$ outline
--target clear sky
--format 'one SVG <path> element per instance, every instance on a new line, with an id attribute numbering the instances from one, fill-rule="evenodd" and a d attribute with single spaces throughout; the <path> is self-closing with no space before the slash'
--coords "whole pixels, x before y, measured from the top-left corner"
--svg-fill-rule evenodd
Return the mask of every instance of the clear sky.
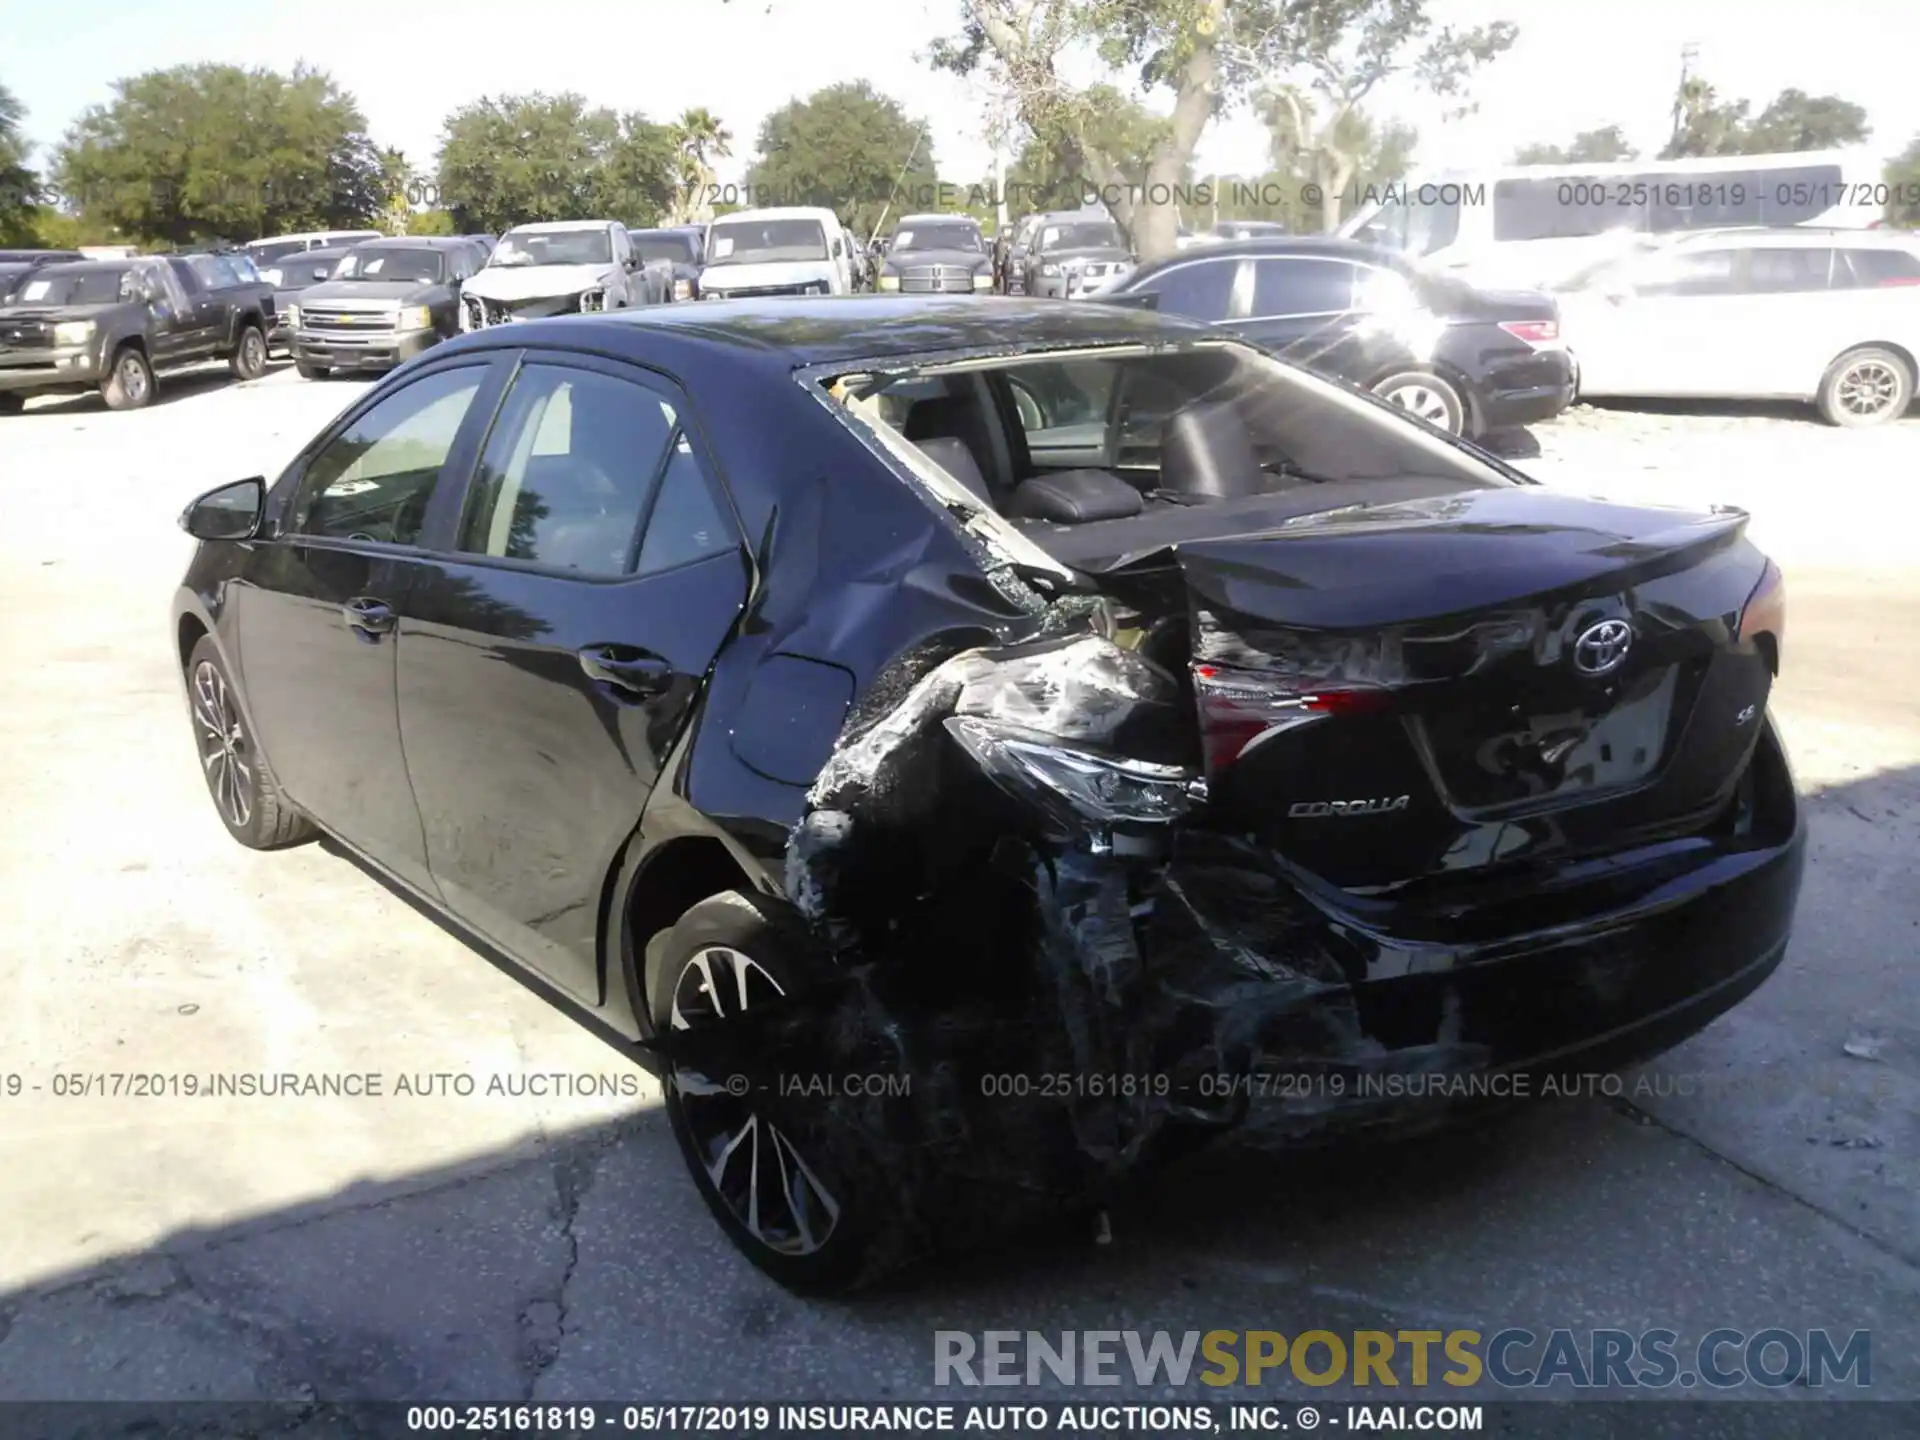
<path id="1" fill-rule="evenodd" d="M 764 115 L 794 97 L 839 80 L 864 78 L 930 120 L 941 175 L 967 182 L 987 173 L 981 98 L 966 82 L 929 71 L 920 57 L 931 38 L 952 29 L 958 0 L 403 0 L 389 5 L 335 0 L 0 0 L 0 79 L 27 105 L 29 137 L 50 144 L 86 106 L 110 100 L 113 80 L 148 69 L 201 60 L 288 68 L 302 58 L 328 71 L 358 98 L 377 141 L 400 146 L 421 171 L 429 171 L 444 115 L 482 93 L 579 90 L 593 101 L 667 120 L 692 104 L 711 108 L 735 134 L 735 159 L 722 165 L 722 179 L 738 179 Z M 1477 114 L 1445 124 L 1433 102 L 1413 93 L 1385 94 L 1380 108 L 1421 128 L 1417 164 L 1435 167 L 1499 163 L 1528 140 L 1563 141 L 1580 129 L 1617 122 L 1649 153 L 1664 137 L 1683 44 L 1697 43 L 1700 69 L 1727 96 L 1752 97 L 1757 108 L 1782 87 L 1837 93 L 1867 107 L 1876 146 L 1892 154 L 1920 132 L 1920 2 L 1908 0 L 1433 0 L 1436 17 L 1460 25 L 1507 17 L 1521 26 L 1518 45 L 1479 77 Z M 1245 118 L 1217 121 L 1201 144 L 1200 169 L 1245 173 L 1264 167 L 1262 130 Z"/>

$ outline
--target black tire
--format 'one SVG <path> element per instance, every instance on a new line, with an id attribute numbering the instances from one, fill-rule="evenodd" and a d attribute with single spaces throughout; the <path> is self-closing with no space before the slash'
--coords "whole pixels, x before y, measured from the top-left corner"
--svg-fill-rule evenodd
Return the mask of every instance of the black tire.
<path id="1" fill-rule="evenodd" d="M 311 380 L 322 380 L 328 378 L 331 372 L 328 367 L 314 365 L 302 360 L 296 360 L 295 365 L 296 372 L 301 378 Z"/>
<path id="2" fill-rule="evenodd" d="M 229 361 L 232 374 L 241 381 L 257 380 L 265 373 L 267 362 L 267 345 L 264 333 L 256 323 L 248 322 L 242 326 Z"/>
<path id="3" fill-rule="evenodd" d="M 142 408 L 152 403 L 156 388 L 152 368 L 143 352 L 131 344 L 125 344 L 115 352 L 107 376 L 99 385 L 106 406 L 113 410 L 128 410 Z"/>
<path id="4" fill-rule="evenodd" d="M 1864 346 L 1843 354 L 1830 366 L 1817 391 L 1817 402 L 1821 415 L 1828 423 L 1845 428 L 1862 428 L 1896 421 L 1905 414 L 1914 397 L 1915 379 L 1911 364 L 1897 352 L 1879 346 Z"/>
<path id="5" fill-rule="evenodd" d="M 1466 406 L 1457 389 L 1443 377 L 1430 371 L 1405 371 L 1392 374 L 1374 383 L 1371 389 L 1375 395 L 1451 434 L 1459 435 L 1464 432 L 1467 417 Z"/>
<path id="6" fill-rule="evenodd" d="M 271 850 L 306 842 L 317 834 L 316 828 L 284 796 L 263 753 L 253 742 L 235 698 L 233 684 L 211 636 L 203 636 L 191 651 L 186 669 L 190 719 L 203 774 L 217 813 L 233 839 L 253 850 Z"/>
<path id="7" fill-rule="evenodd" d="M 0 392 L 0 415 L 9 415 L 21 413 L 25 405 L 25 397 L 19 393 L 9 392 Z"/>
<path id="8" fill-rule="evenodd" d="M 802 1294 L 844 1293 L 888 1269 L 867 1204 L 817 1156 L 803 1158 L 791 1138 L 762 1120 L 751 1094 L 737 1095 L 724 1085 L 682 1086 L 678 1069 L 669 1063 L 665 1078 L 665 1107 L 688 1170 L 709 1210 L 743 1255 L 782 1286 Z M 797 994 L 826 972 L 828 964 L 797 915 L 780 901 L 732 890 L 703 900 L 685 912 L 659 946 L 659 965 L 650 967 L 648 1007 L 662 1033 L 736 1014 L 743 983 L 749 1009 L 754 1000 Z M 749 1205 L 747 1196 L 758 1177 L 792 1176 L 790 1183 L 758 1186 L 760 1206 Z"/>

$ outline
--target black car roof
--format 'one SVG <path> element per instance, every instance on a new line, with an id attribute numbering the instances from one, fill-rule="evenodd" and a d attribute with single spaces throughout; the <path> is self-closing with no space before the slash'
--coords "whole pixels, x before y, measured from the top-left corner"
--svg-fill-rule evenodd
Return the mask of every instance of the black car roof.
<path id="1" fill-rule="evenodd" d="M 1299 255 L 1315 255 L 1347 259 L 1402 269 L 1409 263 L 1404 255 L 1388 248 L 1328 235 L 1313 236 L 1274 236 L 1205 242 L 1137 269 L 1129 278 L 1130 285 L 1140 278 L 1177 264 L 1209 259 Z"/>
<path id="2" fill-rule="evenodd" d="M 744 299 L 630 308 L 594 316 L 589 324 L 616 330 L 678 332 L 688 337 L 749 345 L 766 353 L 787 355 L 794 368 L 845 361 L 879 360 L 922 353 L 1004 349 L 1016 352 L 1221 337 L 1217 327 L 1145 310 L 1090 301 L 1056 301 L 1008 297 L 871 294 L 842 297 Z M 580 319 L 571 318 L 555 324 L 580 325 Z M 525 327 L 499 327 L 527 335 Z"/>

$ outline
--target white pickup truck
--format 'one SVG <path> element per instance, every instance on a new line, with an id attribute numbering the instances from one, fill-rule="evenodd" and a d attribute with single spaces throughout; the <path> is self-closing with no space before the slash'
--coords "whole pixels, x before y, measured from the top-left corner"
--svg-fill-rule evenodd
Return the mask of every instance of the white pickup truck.
<path id="1" fill-rule="evenodd" d="M 671 268 L 639 258 L 623 225 L 616 221 L 590 220 L 539 223 L 514 227 L 501 236 L 485 266 L 465 282 L 462 292 L 461 329 L 472 330 L 506 322 L 659 303 L 672 298 Z"/>
<path id="2" fill-rule="evenodd" d="M 700 289 L 702 299 L 787 295 L 847 295 L 854 289 L 854 246 L 833 210 L 814 207 L 785 207 L 742 211 L 716 219 L 708 227 Z"/>

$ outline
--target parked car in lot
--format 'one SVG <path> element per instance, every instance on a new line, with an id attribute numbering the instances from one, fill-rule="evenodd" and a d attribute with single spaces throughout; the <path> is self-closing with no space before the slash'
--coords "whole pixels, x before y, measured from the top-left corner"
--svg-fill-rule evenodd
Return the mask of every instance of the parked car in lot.
<path id="1" fill-rule="evenodd" d="M 721 302 L 526 324 L 457 338 L 355 399 L 277 479 L 224 484 L 181 517 L 200 542 L 170 616 L 201 765 L 220 819 L 239 843 L 265 849 L 329 832 L 400 887 L 604 1018 L 664 1074 L 667 1113 L 701 1196 L 741 1250 L 786 1285 L 824 1290 L 1040 1214 L 1099 1203 L 1139 1166 L 1245 1121 L 1254 1075 L 1269 1136 L 1441 1119 L 1467 1079 L 1600 1073 L 1668 1048 L 1746 996 L 1781 962 L 1798 894 L 1806 835 L 1769 707 L 1786 615 L 1778 570 L 1744 537 L 1745 515 L 1613 504 L 1542 488 L 1486 454 L 1207 325 L 1121 307 L 956 296 Z M 1051 1075 L 1136 1078 L 1049 1087 Z"/>
<path id="2" fill-rule="evenodd" d="M 700 272 L 702 268 L 705 226 L 683 226 L 632 230 L 628 232 L 634 250 L 647 263 L 666 266 L 671 275 L 668 299 L 678 301 L 698 298 Z"/>
<path id="3" fill-rule="evenodd" d="M 1032 240 L 1044 218 L 1040 213 L 1024 217 L 1016 223 L 1009 238 L 1008 251 L 1001 283 L 1002 293 L 1023 295 L 1026 281 L 1026 261 L 1031 249 Z"/>
<path id="4" fill-rule="evenodd" d="M 1220 242 L 1138 269 L 1099 299 L 1139 305 L 1219 325 L 1284 357 L 1360 387 L 1446 431 L 1474 436 L 1545 421 L 1565 410 L 1573 395 L 1572 365 L 1560 340 L 1558 304 L 1543 292 L 1486 291 L 1423 269 L 1396 252 L 1322 236 L 1274 241 Z"/>
<path id="5" fill-rule="evenodd" d="M 477 233 L 459 237 L 470 242 L 480 249 L 484 256 L 490 257 L 497 244 L 498 238 L 491 234 Z"/>
<path id="6" fill-rule="evenodd" d="M 383 232 L 376 230 L 336 230 L 332 231 L 301 232 L 263 238 L 246 243 L 244 248 L 257 267 L 263 268 L 303 251 L 324 248 L 344 248 L 367 241 L 385 238 Z"/>
<path id="7" fill-rule="evenodd" d="M 634 251 L 624 225 L 610 219 L 537 223 L 515 227 L 503 234 L 484 267 L 463 286 L 461 325 L 470 330 L 513 321 L 658 303 L 670 295 L 671 281 L 658 267 L 649 268 Z"/>
<path id="8" fill-rule="evenodd" d="M 903 216 L 888 240 L 885 257 L 876 274 L 876 289 L 906 293 L 987 293 L 994 288 L 993 257 L 978 222 L 965 215 L 928 215 Z"/>
<path id="9" fill-rule="evenodd" d="M 1131 252 L 1117 224 L 1104 214 L 1082 211 L 1043 216 L 1034 231 L 1024 263 L 1023 294 L 1056 298 L 1078 298 L 1112 285 L 1134 268 Z"/>
<path id="10" fill-rule="evenodd" d="M 76 261 L 85 258 L 77 251 L 12 249 L 0 251 L 0 305 L 7 303 L 24 282 L 27 277 L 45 265 L 66 261 Z"/>
<path id="11" fill-rule="evenodd" d="M 741 211 L 716 219 L 707 229 L 700 289 L 703 300 L 783 295 L 846 295 L 855 289 L 854 239 L 846 233 L 834 211 L 817 207 L 784 207 Z"/>
<path id="12" fill-rule="evenodd" d="M 1560 298 L 1566 338 L 1583 396 L 1787 399 L 1813 402 L 1829 423 L 1856 428 L 1894 421 L 1906 413 L 1915 393 L 1916 357 L 1920 355 L 1920 238 L 1897 232 L 1800 228 L 1713 231 L 1689 235 L 1584 273 Z"/>
<path id="13" fill-rule="evenodd" d="M 334 268 L 351 247 L 309 249 L 275 260 L 260 271 L 263 280 L 273 287 L 275 320 L 268 338 L 270 352 L 290 353 L 292 345 L 291 316 L 296 308 L 300 293 L 329 279 Z"/>
<path id="14" fill-rule="evenodd" d="M 1251 220 L 1225 220 L 1192 237 L 1194 243 L 1210 243 L 1283 238 L 1289 235 L 1287 226 L 1278 222 Z"/>
<path id="15" fill-rule="evenodd" d="M 335 370 L 384 370 L 394 366 L 459 333 L 462 287 L 485 263 L 477 247 L 460 238 L 374 240 L 354 247 L 336 262 L 327 281 L 301 292 L 287 314 L 296 369 L 303 378 L 323 378 Z"/>
<path id="16" fill-rule="evenodd" d="M 75 393 L 97 388 L 111 409 L 134 409 L 152 403 L 157 374 L 218 358 L 227 360 L 237 379 L 256 379 L 266 370 L 267 336 L 274 322 L 273 293 L 243 256 L 191 253 L 120 261 L 62 262 L 35 271 L 0 311 L 0 413 L 19 410 L 32 393 Z"/>

